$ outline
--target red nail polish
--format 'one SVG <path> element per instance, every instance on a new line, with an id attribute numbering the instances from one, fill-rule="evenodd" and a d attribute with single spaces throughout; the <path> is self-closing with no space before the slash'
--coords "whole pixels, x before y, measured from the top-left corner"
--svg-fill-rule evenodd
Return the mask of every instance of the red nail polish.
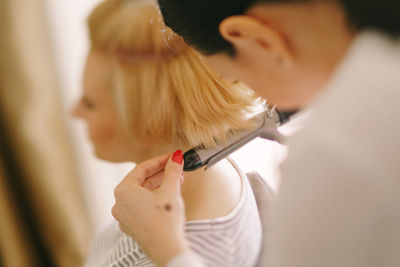
<path id="1" fill-rule="evenodd" d="M 173 161 L 179 164 L 182 164 L 183 160 L 183 155 L 181 150 L 176 150 L 178 151 L 175 151 L 172 157 L 172 161 Z"/>

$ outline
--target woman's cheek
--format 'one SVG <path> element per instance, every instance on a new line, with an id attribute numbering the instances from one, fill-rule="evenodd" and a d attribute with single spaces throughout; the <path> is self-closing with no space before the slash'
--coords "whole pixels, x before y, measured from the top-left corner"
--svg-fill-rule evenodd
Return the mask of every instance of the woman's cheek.
<path id="1" fill-rule="evenodd" d="M 95 145 L 105 145 L 110 142 L 115 138 L 115 127 L 113 127 L 113 125 L 109 123 L 105 123 L 105 121 L 102 121 L 98 123 L 93 123 L 90 128 L 90 137 L 92 141 Z"/>

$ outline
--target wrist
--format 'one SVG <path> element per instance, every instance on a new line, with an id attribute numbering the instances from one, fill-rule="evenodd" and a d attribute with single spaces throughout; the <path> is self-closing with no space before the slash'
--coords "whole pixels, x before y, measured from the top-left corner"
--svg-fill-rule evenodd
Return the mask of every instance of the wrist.
<path id="1" fill-rule="evenodd" d="M 157 265 L 158 266 L 166 266 L 170 260 L 179 255 L 185 253 L 189 251 L 189 248 L 185 239 L 183 238 L 179 238 L 168 242 L 164 242 L 165 246 L 160 247 L 161 250 L 156 254 L 158 255 L 154 255 L 153 260 Z"/>

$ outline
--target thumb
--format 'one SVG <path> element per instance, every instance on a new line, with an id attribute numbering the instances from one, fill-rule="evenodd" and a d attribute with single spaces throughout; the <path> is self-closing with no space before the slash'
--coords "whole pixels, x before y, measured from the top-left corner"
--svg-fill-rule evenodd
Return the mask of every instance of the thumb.
<path id="1" fill-rule="evenodd" d="M 166 191 L 170 194 L 180 193 L 181 179 L 183 172 L 183 155 L 181 150 L 177 150 L 170 158 L 167 163 L 164 170 L 164 177 L 161 185 L 160 188 L 162 191 Z"/>

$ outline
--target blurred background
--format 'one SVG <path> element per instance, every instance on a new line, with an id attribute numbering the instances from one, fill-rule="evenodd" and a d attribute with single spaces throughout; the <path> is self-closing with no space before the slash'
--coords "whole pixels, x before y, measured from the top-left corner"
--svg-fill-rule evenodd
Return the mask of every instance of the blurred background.
<path id="1" fill-rule="evenodd" d="M 81 79 L 88 46 L 86 27 L 86 19 L 91 10 L 99 1 L 95 0 L 80 1 L 76 0 L 0 0 L 0 266 L 82 266 L 93 235 L 112 219 L 111 210 L 113 203 L 113 189 L 134 165 L 130 163 L 123 164 L 107 163 L 94 157 L 83 123 L 75 120 L 69 115 L 69 111 L 81 93 Z M 275 188 L 278 184 L 277 166 L 286 153 L 285 148 L 275 143 L 257 139 L 232 155 L 245 172 L 256 170 L 270 182 Z M 285 132 L 289 132 L 297 128 L 296 124 L 286 126 Z"/>

